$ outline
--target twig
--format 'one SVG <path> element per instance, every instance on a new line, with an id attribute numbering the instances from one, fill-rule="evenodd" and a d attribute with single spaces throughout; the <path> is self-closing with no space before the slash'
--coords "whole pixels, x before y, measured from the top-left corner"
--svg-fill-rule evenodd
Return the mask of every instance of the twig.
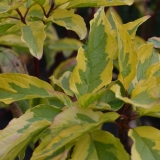
<path id="1" fill-rule="evenodd" d="M 23 115 L 22 111 L 21 110 L 17 104 L 18 103 L 14 102 L 10 104 L 10 107 L 9 107 L 14 117 L 17 118 Z"/>

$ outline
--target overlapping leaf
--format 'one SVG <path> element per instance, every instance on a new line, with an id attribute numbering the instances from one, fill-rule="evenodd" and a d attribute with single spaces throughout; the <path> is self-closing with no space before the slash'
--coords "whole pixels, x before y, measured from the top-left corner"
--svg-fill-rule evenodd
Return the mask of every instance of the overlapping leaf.
<path id="1" fill-rule="evenodd" d="M 4 1 L 0 1 L 0 13 L 4 13 L 9 11 L 12 10 L 16 9 L 20 6 L 24 4 L 27 0 L 23 0 L 19 1 L 20 0 L 14 0 L 11 2 L 10 2 L 7 0 L 2 0 Z"/>
<path id="2" fill-rule="evenodd" d="M 77 65 L 73 71 L 70 78 L 70 87 L 71 89 L 78 97 L 86 93 L 94 93 L 96 92 L 104 86 L 111 82 L 112 76 L 113 60 L 113 56 L 115 52 L 115 40 L 110 33 L 110 25 L 106 18 L 103 8 L 100 8 L 95 15 L 94 18 L 91 22 L 91 27 L 88 41 L 84 46 L 79 49 L 77 59 Z"/>
<path id="3" fill-rule="evenodd" d="M 121 95 L 120 88 L 118 85 L 114 85 L 114 86 L 110 88 L 116 93 L 116 97 L 127 103 L 131 104 L 137 107 L 150 108 L 159 103 L 160 87 L 159 85 L 160 79 L 159 77 L 150 77 L 149 79 L 140 81 L 140 82 L 136 84 L 135 88 L 132 92 L 131 95 L 131 99 L 127 98 L 129 97 L 124 97 Z"/>
<path id="4" fill-rule="evenodd" d="M 74 141 L 85 134 L 93 130 L 103 123 L 104 122 L 112 122 L 119 117 L 117 113 L 107 113 L 103 114 L 99 112 L 94 112 L 89 109 L 71 108 L 69 109 L 64 111 L 55 117 L 55 118 L 50 128 L 51 129 L 51 133 L 53 137 L 52 139 L 49 137 L 45 138 L 43 142 L 41 143 L 39 147 L 38 146 L 33 154 L 32 160 L 44 160 L 50 157 L 54 158 L 53 157 L 54 153 L 67 144 Z"/>
<path id="5" fill-rule="evenodd" d="M 53 77 L 52 75 L 50 78 L 53 82 L 53 83 L 57 85 L 62 89 L 63 89 L 63 90 L 67 95 L 72 96 L 73 96 L 73 93 L 69 87 L 69 79 L 71 74 L 72 73 L 68 71 L 64 73 L 59 79 L 55 79 L 54 75 Z"/>
<path id="6" fill-rule="evenodd" d="M 51 106 L 44 105 L 40 105 L 40 106 L 35 107 L 32 109 L 27 111 L 24 115 L 17 119 L 13 119 L 5 129 L 0 131 L 0 147 L 1 145 L 0 154 L 1 160 L 12 159 L 10 158 L 15 159 L 19 153 L 23 150 L 25 150 L 28 144 L 39 134 L 50 125 L 51 122 L 54 117 L 61 112 L 61 111 Z"/>
<path id="7" fill-rule="evenodd" d="M 136 33 L 136 32 L 139 26 L 143 23 L 148 19 L 150 18 L 149 14 L 148 16 L 145 16 L 136 20 L 135 21 L 124 24 L 123 25 L 123 26 L 127 31 L 129 34 L 132 40 L 133 38 L 134 40 Z"/>
<path id="8" fill-rule="evenodd" d="M 39 98 L 52 97 L 56 97 L 63 101 L 65 105 L 69 106 L 70 108 L 72 105 L 72 103 L 69 97 L 62 93 L 54 91 L 51 85 L 46 82 L 39 79 L 35 77 L 30 76 L 25 74 L 1 74 L 0 77 L 0 95 L 1 93 L 0 101 L 5 103 L 7 104 L 11 103 L 15 101 L 23 100 L 24 99 Z"/>
<path id="9" fill-rule="evenodd" d="M 129 160 L 130 158 L 126 151 L 125 150 L 119 139 L 114 137 L 113 135 L 108 132 L 106 132 L 101 130 L 97 130 L 92 132 L 91 133 L 86 135 L 79 139 L 74 149 L 71 160 L 108 160 Z"/>
<path id="10" fill-rule="evenodd" d="M 69 30 L 71 30 L 77 33 L 80 38 L 80 39 L 84 39 L 87 33 L 87 29 L 84 21 L 82 17 L 78 15 L 74 14 L 73 10 L 57 9 L 53 11 L 51 15 L 47 20 L 48 21 L 52 21 L 58 25 L 62 26 Z"/>
<path id="11" fill-rule="evenodd" d="M 75 0 L 71 0 L 67 1 L 68 3 L 66 4 L 68 9 L 71 8 L 86 7 L 96 7 L 107 6 L 111 6 L 126 5 L 130 5 L 135 1 L 131 0 L 122 0 L 124 1 L 118 0 L 113 0 L 115 1 L 107 0 L 83 0 L 79 1 Z M 59 5 L 64 3 L 65 1 L 66 3 L 66 0 L 60 1 L 61 0 L 56 0 L 56 4 Z"/>
<path id="12" fill-rule="evenodd" d="M 22 35 L 21 40 L 26 43 L 29 48 L 31 54 L 35 57 L 39 59 L 41 59 L 43 52 L 43 44 L 46 37 L 45 30 L 44 32 L 45 25 L 40 21 L 34 21 L 36 22 L 32 22 L 30 25 L 26 25 L 22 26 L 21 31 L 22 29 Z"/>
<path id="13" fill-rule="evenodd" d="M 153 38 L 149 38 L 148 41 L 148 42 L 152 42 L 153 43 L 155 48 L 159 48 L 160 50 L 160 38 L 158 37 L 151 37 Z"/>
<path id="14" fill-rule="evenodd" d="M 129 135 L 132 139 L 134 142 L 134 143 L 131 150 L 131 154 L 132 160 L 158 160 L 160 156 L 160 131 L 157 129 L 152 127 L 146 126 L 142 126 L 144 127 L 139 127 L 134 129 L 130 129 L 129 134 Z"/>
<path id="15" fill-rule="evenodd" d="M 152 107 L 147 109 L 145 108 L 136 108 L 137 112 L 138 112 L 139 116 L 148 116 L 160 118 L 160 104 L 158 104 Z"/>
<path id="16" fill-rule="evenodd" d="M 145 79 L 146 77 L 146 72 L 149 67 L 153 64 L 159 61 L 158 56 L 159 55 L 155 52 L 154 52 L 153 48 L 153 44 L 149 43 L 149 44 L 142 45 L 139 49 L 137 55 L 138 53 L 138 60 L 139 58 L 137 69 L 137 79 L 138 81 L 142 79 Z"/>
<path id="17" fill-rule="evenodd" d="M 137 54 L 133 45 L 131 38 L 126 30 L 119 24 L 116 21 L 113 14 L 112 14 L 115 21 L 117 34 L 118 49 L 119 53 L 118 54 L 119 70 L 120 74 L 119 72 L 118 78 L 122 83 L 124 85 L 125 89 L 128 89 L 130 83 L 134 78 L 136 74 L 137 56 Z"/>

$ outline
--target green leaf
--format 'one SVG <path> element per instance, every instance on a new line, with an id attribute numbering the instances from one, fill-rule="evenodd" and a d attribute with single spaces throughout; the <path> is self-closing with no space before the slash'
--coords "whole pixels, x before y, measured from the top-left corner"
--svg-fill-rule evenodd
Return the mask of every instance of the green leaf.
<path id="1" fill-rule="evenodd" d="M 71 58 L 70 58 L 66 60 L 59 64 L 59 65 L 55 70 L 53 74 L 53 76 L 57 79 L 59 79 L 63 74 L 64 73 L 67 71 L 72 71 L 77 63 L 75 57 Z"/>
<path id="2" fill-rule="evenodd" d="M 160 136 L 160 131 L 157 129 L 152 127 L 146 126 L 142 126 L 144 127 L 139 127 L 134 129 L 130 129 L 129 131 L 129 135 L 132 139 L 134 142 L 134 143 L 131 150 L 131 158 L 134 160 L 159 160 L 160 154 L 160 140 L 159 142 Z"/>
<path id="3" fill-rule="evenodd" d="M 104 86 L 110 83 L 112 78 L 113 58 L 113 56 L 115 52 L 115 40 L 110 33 L 110 25 L 106 18 L 103 8 L 100 8 L 95 15 L 93 20 L 92 20 L 90 25 L 91 27 L 88 41 L 84 46 L 79 49 L 77 59 L 77 65 L 73 71 L 70 78 L 70 87 L 73 92 L 77 95 L 77 97 L 81 96 L 87 93 L 94 93 L 96 92 Z M 107 72 L 107 77 L 106 75 Z"/>
<path id="4" fill-rule="evenodd" d="M 152 107 L 147 109 L 145 108 L 136 108 L 137 111 L 139 116 L 148 116 L 160 118 L 160 104 L 158 104 Z"/>
<path id="5" fill-rule="evenodd" d="M 21 41 L 21 37 L 19 35 L 13 34 L 6 34 L 8 35 L 4 35 L 0 36 L 0 44 L 3 45 L 14 47 L 19 47 L 19 46 L 23 47 L 27 47 L 25 43 Z"/>
<path id="6" fill-rule="evenodd" d="M 129 99 L 128 97 L 124 97 L 121 95 L 120 86 L 116 85 L 112 86 L 111 88 L 113 92 L 115 92 L 117 98 L 118 98 L 125 102 L 133 105 L 137 107 L 150 108 L 159 103 L 160 88 L 159 84 L 160 82 L 160 78 L 158 77 L 150 77 L 150 78 L 146 80 L 142 80 L 136 84 L 135 88 L 132 92 L 131 94 L 131 98 Z"/>
<path id="7" fill-rule="evenodd" d="M 51 157 L 53 158 L 53 154 L 58 150 L 67 144 L 72 141 L 73 142 L 79 138 L 80 137 L 93 130 L 99 126 L 104 122 L 112 122 L 119 117 L 117 113 L 107 113 L 103 114 L 99 112 L 94 112 L 89 109 L 71 108 L 64 111 L 55 117 L 50 128 L 51 129 L 51 133 L 53 137 L 52 139 L 46 137 L 40 145 L 36 149 L 33 154 L 33 155 L 32 159 L 37 160 L 43 160 L 48 158 Z"/>
<path id="8" fill-rule="evenodd" d="M 156 48 L 160 49 L 160 38 L 158 37 L 151 37 L 153 38 L 149 38 L 148 41 L 148 42 L 152 42 L 155 48 Z"/>
<path id="9" fill-rule="evenodd" d="M 5 34 L 5 32 L 13 26 L 16 24 L 14 23 L 7 23 L 5 24 L 0 24 L 0 36 L 4 34 Z"/>
<path id="10" fill-rule="evenodd" d="M 46 37 L 45 30 L 44 32 L 45 25 L 40 21 L 36 21 L 34 22 L 33 22 L 29 25 L 25 25 L 21 27 L 22 33 L 21 40 L 26 43 L 29 49 L 31 54 L 38 59 L 41 59 L 43 52 L 43 44 Z"/>
<path id="11" fill-rule="evenodd" d="M 45 5 L 49 4 L 49 0 L 32 0 L 42 6 L 47 6 Z"/>
<path id="12" fill-rule="evenodd" d="M 148 68 L 146 72 L 146 77 L 148 78 L 153 76 L 156 77 L 160 76 L 160 62 L 159 62 L 155 63 Z M 158 61 L 158 59 L 156 59 L 156 61 Z M 158 58 L 158 56 L 156 57 Z"/>
<path id="13" fill-rule="evenodd" d="M 16 0 L 11 1 L 13 2 L 8 2 L 8 0 L 2 0 L 4 1 L 0 1 L 0 13 L 3 13 L 16 9 L 25 3 L 27 0 L 20 0 L 22 1 Z"/>
<path id="14" fill-rule="evenodd" d="M 137 58 L 137 54 L 133 45 L 131 38 L 126 30 L 118 23 L 117 22 L 113 14 L 112 14 L 115 21 L 116 27 L 118 47 L 118 54 L 119 70 L 120 74 L 119 72 L 118 78 L 122 83 L 124 85 L 125 89 L 128 89 L 130 83 L 134 78 L 136 74 Z"/>
<path id="15" fill-rule="evenodd" d="M 116 29 L 115 23 L 111 13 L 112 12 L 116 18 L 117 22 L 121 24 L 123 24 L 121 17 L 119 15 L 113 7 L 109 7 L 109 8 L 106 13 L 106 16 L 112 27 L 112 30 Z"/>
<path id="16" fill-rule="evenodd" d="M 0 151 L 0 155 L 1 159 L 10 159 L 12 156 L 12 159 L 15 159 L 20 152 L 28 146 L 28 145 L 33 139 L 50 125 L 52 120 L 55 116 L 61 112 L 61 111 L 51 106 L 43 105 L 39 105 L 41 106 L 37 106 L 30 110 L 29 110 L 23 115 L 19 118 L 17 119 L 13 119 L 5 129 L 0 131 L 0 144 L 1 148 Z"/>
<path id="17" fill-rule="evenodd" d="M 87 7 L 96 7 L 107 6 L 111 6 L 126 5 L 133 5 L 131 4 L 135 1 L 131 0 L 122 0 L 124 1 L 120 0 L 115 0 L 117 1 L 109 0 L 91 0 L 93 1 L 87 0 L 83 0 L 79 1 L 75 0 L 69 0 L 66 7 L 67 8 L 69 9 L 70 8 Z M 59 0 L 56 1 L 60 2 Z M 64 1 L 65 0 L 61 1 L 64 2 Z"/>
<path id="18" fill-rule="evenodd" d="M 136 20 L 135 21 L 124 24 L 123 25 L 123 26 L 127 31 L 129 34 L 132 40 L 133 38 L 134 40 L 136 33 L 136 32 L 139 26 L 144 22 L 150 18 L 150 15 L 146 15 L 148 16 L 145 16 Z"/>
<path id="19" fill-rule="evenodd" d="M 89 105 L 98 100 L 102 97 L 105 92 L 103 90 L 102 92 L 94 93 L 89 93 L 85 94 L 78 99 L 78 106 L 81 107 L 89 107 Z"/>
<path id="20" fill-rule="evenodd" d="M 71 38 L 62 38 L 64 39 L 60 39 L 50 45 L 50 49 L 52 49 L 56 51 L 63 51 L 64 55 L 66 55 L 65 53 L 69 52 L 71 55 L 72 51 L 78 50 L 83 44 L 83 43 L 78 40 Z M 66 57 L 68 57 L 67 55 Z"/>
<path id="21" fill-rule="evenodd" d="M 27 99 L 36 98 L 55 97 L 59 98 L 66 106 L 71 107 L 72 105 L 72 103 L 69 97 L 64 94 L 63 93 L 54 91 L 51 85 L 50 84 L 35 77 L 30 76 L 25 74 L 0 74 L 0 101 L 5 103 L 8 104 L 13 102 L 16 101 Z"/>
<path id="22" fill-rule="evenodd" d="M 65 93 L 70 96 L 73 96 L 73 93 L 69 87 L 69 80 L 71 73 L 72 72 L 68 71 L 64 73 L 59 79 L 55 79 L 54 75 L 53 77 L 52 75 L 50 78 L 53 82 L 53 83 L 57 85 L 61 88 L 62 88 Z"/>
<path id="23" fill-rule="evenodd" d="M 80 39 L 84 39 L 85 38 L 87 33 L 87 29 L 84 21 L 82 17 L 76 14 L 74 14 L 73 10 L 57 9 L 53 11 L 51 15 L 47 20 L 48 21 L 52 21 L 58 25 L 62 26 L 69 30 L 71 30 L 77 33 L 80 38 Z"/>
<path id="24" fill-rule="evenodd" d="M 125 150 L 119 139 L 114 137 L 113 135 L 108 132 L 106 132 L 101 130 L 97 130 L 87 134 L 81 138 L 79 140 L 74 148 L 71 160 L 108 160 L 129 160 L 130 158 L 128 154 Z"/>
<path id="25" fill-rule="evenodd" d="M 159 61 L 158 56 L 159 55 L 155 52 L 154 52 L 153 48 L 153 44 L 149 43 L 149 44 L 142 45 L 138 50 L 138 58 L 139 60 L 137 70 L 137 80 L 139 81 L 146 78 L 146 72 L 149 67 L 153 64 Z"/>

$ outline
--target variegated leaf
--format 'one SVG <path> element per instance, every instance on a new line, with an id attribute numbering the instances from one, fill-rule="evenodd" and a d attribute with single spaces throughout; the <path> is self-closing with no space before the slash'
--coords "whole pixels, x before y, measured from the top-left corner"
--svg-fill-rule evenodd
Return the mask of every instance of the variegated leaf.
<path id="1" fill-rule="evenodd" d="M 43 44 L 46 37 L 45 30 L 44 32 L 45 25 L 40 21 L 36 21 L 34 22 L 33 22 L 29 25 L 23 25 L 21 29 L 22 31 L 22 33 L 21 40 L 26 43 L 29 49 L 31 54 L 35 57 L 39 59 L 41 59 L 43 52 Z"/>
<path id="2" fill-rule="evenodd" d="M 83 43 L 76 39 L 70 38 L 65 38 L 58 40 L 54 43 L 52 42 L 53 43 L 49 46 L 50 48 L 51 49 L 57 51 L 63 51 L 63 53 L 65 57 L 69 57 L 72 53 L 73 51 L 77 51 L 83 44 Z"/>
<path id="3" fill-rule="evenodd" d="M 106 94 L 105 93 L 103 90 L 102 92 L 94 93 L 89 93 L 85 94 L 78 99 L 78 106 L 81 107 L 89 107 L 89 105 L 98 100 L 104 95 L 102 94 Z"/>
<path id="4" fill-rule="evenodd" d="M 1 145 L 0 154 L 1 160 L 11 159 L 15 159 L 20 152 L 28 146 L 28 145 L 33 139 L 50 125 L 52 120 L 55 116 L 61 112 L 60 110 L 55 108 L 51 106 L 44 105 L 40 105 L 35 107 L 30 110 L 29 110 L 23 115 L 19 118 L 17 119 L 13 119 L 6 128 L 0 131 L 0 147 Z"/>
<path id="5" fill-rule="evenodd" d="M 93 130 L 99 126 L 104 122 L 112 122 L 119 117 L 117 113 L 107 113 L 103 114 L 99 112 L 94 112 L 89 109 L 71 108 L 64 111 L 55 117 L 55 118 L 50 128 L 51 129 L 52 139 L 50 137 L 46 137 L 39 147 L 38 146 L 33 154 L 32 160 L 44 160 L 49 158 L 50 157 L 54 158 L 53 157 L 54 153 L 67 144 L 72 141 L 73 142 L 79 138 L 80 137 Z"/>
<path id="6" fill-rule="evenodd" d="M 62 26 L 69 30 L 71 30 L 77 33 L 80 38 L 80 39 L 84 39 L 85 38 L 87 33 L 87 29 L 84 21 L 82 17 L 76 14 L 75 15 L 73 10 L 57 9 L 53 11 L 51 15 L 46 21 L 52 21 L 58 25 Z"/>
<path id="7" fill-rule="evenodd" d="M 127 31 L 129 34 L 132 40 L 133 39 L 134 39 L 136 34 L 137 28 L 148 19 L 151 17 L 148 15 L 146 16 L 145 16 L 136 20 L 135 21 L 124 24 L 123 25 L 123 26 Z"/>
<path id="8" fill-rule="evenodd" d="M 10 2 L 7 0 L 2 0 L 4 1 L 0 1 L 0 13 L 4 13 L 18 8 L 18 7 L 22 5 L 26 2 L 27 2 L 27 0 L 23 0 L 19 1 L 20 0 L 14 0 L 11 2 Z"/>
<path id="9" fill-rule="evenodd" d="M 55 97 L 56 97 L 63 101 L 65 105 L 71 107 L 72 105 L 72 103 L 69 97 L 64 94 L 63 93 L 54 91 L 51 85 L 50 84 L 35 77 L 30 76 L 25 74 L 0 74 L 0 95 L 1 93 L 0 101 L 5 103 L 8 104 L 13 102 L 16 101 L 27 99 L 36 98 Z"/>
<path id="10" fill-rule="evenodd" d="M 115 21 L 117 34 L 118 49 L 119 53 L 118 54 L 119 70 L 120 74 L 119 72 L 118 78 L 122 83 L 124 85 L 125 89 L 128 89 L 130 83 L 134 78 L 136 74 L 137 58 L 137 54 L 133 45 L 131 38 L 126 30 L 118 23 L 117 22 L 113 14 L 112 14 Z"/>
<path id="11" fill-rule="evenodd" d="M 14 47 L 21 46 L 21 47 L 25 47 L 26 48 L 27 47 L 25 43 L 21 41 L 21 37 L 19 35 L 13 34 L 8 34 L 0 36 L 0 44 L 3 45 Z"/>
<path id="12" fill-rule="evenodd" d="M 145 108 L 136 108 L 136 112 L 137 111 L 139 116 L 148 116 L 160 118 L 160 104 L 158 104 L 152 107 L 147 109 Z"/>
<path id="13" fill-rule="evenodd" d="M 0 23 L 0 36 L 4 34 L 6 34 L 4 33 L 16 24 L 14 23 L 4 23 L 6 24 Z"/>
<path id="14" fill-rule="evenodd" d="M 121 17 L 119 15 L 113 7 L 111 7 L 107 10 L 106 15 L 106 16 L 112 27 L 112 30 L 116 29 L 115 23 L 111 13 L 112 12 L 116 18 L 116 19 L 119 24 L 123 24 Z"/>
<path id="15" fill-rule="evenodd" d="M 139 58 L 137 69 L 137 79 L 138 81 L 146 78 L 146 72 L 149 67 L 153 64 L 159 61 L 158 56 L 159 55 L 155 52 L 154 52 L 153 48 L 153 44 L 149 43 L 149 44 L 142 45 L 139 49 L 137 55 L 138 53 L 138 60 Z"/>
<path id="16" fill-rule="evenodd" d="M 75 0 L 69 0 L 66 8 L 69 8 L 67 9 L 71 8 L 86 7 L 96 7 L 107 6 L 111 6 L 126 5 L 133 5 L 131 4 L 135 1 L 133 0 L 122 0 L 124 1 L 118 0 L 91 0 L 93 1 L 89 0 L 83 0 L 79 1 Z"/>
<path id="17" fill-rule="evenodd" d="M 148 41 L 148 42 L 152 42 L 154 45 L 154 47 L 160 49 L 160 38 L 158 37 L 151 37 L 153 38 L 149 38 Z"/>
<path id="18" fill-rule="evenodd" d="M 134 143 L 131 150 L 131 156 L 132 160 L 158 160 L 160 156 L 160 131 L 158 129 L 148 126 L 142 126 L 144 127 L 139 127 L 134 129 L 130 129 L 129 131 L 129 135 L 132 139 Z"/>
<path id="19" fill-rule="evenodd" d="M 97 130 L 87 134 L 81 138 L 79 140 L 74 148 L 71 160 L 108 160 L 128 160 L 131 158 L 125 150 L 119 139 L 114 137 L 113 135 L 108 132 L 106 132 L 101 130 Z"/>
<path id="20" fill-rule="evenodd" d="M 53 76 L 50 77 L 50 78 L 53 82 L 53 83 L 57 85 L 62 89 L 63 89 L 63 90 L 67 95 L 72 96 L 73 96 L 73 93 L 69 87 L 69 80 L 71 73 L 72 72 L 68 71 L 66 72 L 58 79 L 57 79 Z"/>
<path id="21" fill-rule="evenodd" d="M 18 56 L 13 50 L 5 48 L 0 47 L 0 69 L 2 73 L 7 73 L 5 72 L 9 73 L 11 72 L 20 73 L 25 73 L 23 74 L 27 73 L 26 74 L 28 73 L 25 65 L 19 58 Z"/>
<path id="22" fill-rule="evenodd" d="M 95 15 L 93 20 L 92 20 L 90 25 L 91 27 L 88 41 L 84 46 L 79 49 L 77 59 L 77 65 L 73 71 L 70 78 L 70 87 L 71 89 L 77 96 L 78 97 L 87 93 L 94 93 L 96 92 L 104 86 L 110 83 L 112 78 L 113 58 L 113 56 L 115 52 L 115 47 L 116 43 L 115 40 L 110 33 L 110 25 L 106 18 L 103 8 L 100 8 Z"/>
<path id="23" fill-rule="evenodd" d="M 48 0 L 32 0 L 35 2 L 44 7 L 44 6 L 48 5 L 50 1 Z"/>
<path id="24" fill-rule="evenodd" d="M 159 99 L 160 91 L 159 80 L 158 82 L 157 77 L 150 77 L 149 79 L 140 81 L 140 82 L 136 84 L 135 89 L 132 91 L 131 98 L 130 100 L 128 97 L 124 97 L 121 95 L 120 88 L 118 85 L 115 85 L 111 87 L 112 91 L 116 93 L 116 97 L 127 103 L 131 104 L 137 107 L 148 108 L 150 108 L 159 103 Z"/>
<path id="25" fill-rule="evenodd" d="M 146 44 L 146 42 L 143 38 L 136 35 L 134 39 L 133 40 L 134 45 L 138 51 L 139 47 L 140 47 L 145 44 Z"/>
<path id="26" fill-rule="evenodd" d="M 158 63 L 155 63 L 148 68 L 146 72 L 146 77 L 148 78 L 153 76 L 157 77 L 160 76 L 160 62 L 156 62 Z M 159 56 L 155 57 L 158 58 L 158 57 Z M 158 59 L 155 60 L 158 61 Z"/>

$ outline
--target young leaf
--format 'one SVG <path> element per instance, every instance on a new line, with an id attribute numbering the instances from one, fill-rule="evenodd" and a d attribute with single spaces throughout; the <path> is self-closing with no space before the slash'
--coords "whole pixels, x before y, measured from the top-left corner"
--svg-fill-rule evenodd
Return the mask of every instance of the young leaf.
<path id="1" fill-rule="evenodd" d="M 22 35 L 21 40 L 26 43 L 29 48 L 30 51 L 32 55 L 38 59 L 41 59 L 43 52 L 43 44 L 46 37 L 45 30 L 44 32 L 45 25 L 40 21 L 36 21 L 34 22 L 33 22 L 29 25 L 23 25 L 21 29 L 22 31 Z"/>
<path id="2" fill-rule="evenodd" d="M 54 91 L 51 85 L 50 84 L 35 77 L 30 76 L 25 74 L 0 74 L 0 92 L 1 94 L 0 101 L 5 103 L 8 104 L 13 102 L 16 101 L 27 99 L 36 98 L 55 97 L 59 98 L 60 100 L 64 102 L 65 105 L 71 107 L 72 105 L 72 103 L 69 97 L 64 94 L 63 93 Z"/>
<path id="3" fill-rule="evenodd" d="M 92 0 L 94 1 L 88 0 L 83 0 L 79 1 L 75 0 L 69 0 L 68 4 L 66 8 L 69 8 L 67 9 L 71 8 L 86 7 L 96 7 L 107 6 L 111 6 L 126 5 L 133 5 L 131 4 L 135 1 L 133 0 L 126 0 L 120 1 L 122 0 L 117 0 L 113 1 L 109 0 L 105 1 L 107 0 Z"/>
<path id="4" fill-rule="evenodd" d="M 74 148 L 71 160 L 94 160 L 92 159 L 99 160 L 129 160 L 130 158 L 128 154 L 125 150 L 119 139 L 114 137 L 113 135 L 108 132 L 106 132 L 101 130 L 97 130 L 87 134 L 81 138 L 79 140 Z"/>
<path id="5" fill-rule="evenodd" d="M 79 49 L 77 59 L 77 65 L 73 71 L 70 78 L 70 87 L 71 89 L 77 96 L 78 97 L 87 93 L 94 93 L 96 92 L 104 86 L 110 83 L 112 78 L 113 58 L 113 56 L 115 52 L 115 40 L 110 33 L 110 25 L 106 18 L 103 8 L 100 8 L 95 15 L 93 20 L 92 20 L 90 25 L 91 27 L 88 41 L 84 46 Z M 106 75 L 107 72 L 107 77 Z"/>
<path id="6" fill-rule="evenodd" d="M 133 39 L 134 39 L 136 34 L 137 28 L 144 22 L 151 17 L 148 15 L 146 16 L 145 16 L 136 20 L 135 21 L 124 24 L 123 25 L 123 26 L 127 31 L 129 34 L 132 40 Z"/>
<path id="7" fill-rule="evenodd" d="M 134 143 L 131 150 L 131 156 L 133 160 L 158 160 L 160 156 L 160 140 L 159 142 L 160 136 L 160 131 L 158 129 L 151 127 L 147 126 L 143 126 L 134 129 L 130 129 L 129 131 L 129 135 L 132 139 L 134 142 Z"/>
<path id="8" fill-rule="evenodd" d="M 80 39 L 84 39 L 85 38 L 87 33 L 87 29 L 85 24 L 83 18 L 78 15 L 74 14 L 73 10 L 57 9 L 53 11 L 51 15 L 47 20 L 48 21 L 52 21 L 58 25 L 62 26 L 69 30 L 71 30 L 77 33 L 80 38 Z"/>
<path id="9" fill-rule="evenodd" d="M 41 144 L 36 149 L 33 154 L 32 160 L 43 160 L 53 156 L 55 152 L 67 144 L 72 141 L 73 142 L 85 134 L 93 130 L 99 126 L 104 122 L 112 122 L 119 117 L 117 113 L 105 113 L 105 114 L 94 112 L 89 109 L 71 108 L 64 111 L 57 116 L 55 118 L 50 128 L 51 129 L 51 133 L 53 137 L 52 139 L 45 138 Z M 46 142 L 47 139 L 47 144 Z"/>
<path id="10" fill-rule="evenodd" d="M 137 69 L 137 80 L 139 81 L 146 78 L 146 72 L 149 67 L 153 64 L 159 61 L 158 56 L 159 55 L 155 52 L 154 52 L 153 48 L 153 44 L 149 43 L 149 44 L 142 45 L 138 50 L 138 60 L 139 58 Z"/>
<path id="11" fill-rule="evenodd" d="M 118 47 L 119 54 L 118 52 L 119 71 L 120 73 L 119 72 L 118 78 L 122 83 L 124 85 L 125 89 L 128 89 L 130 83 L 134 78 L 136 74 L 137 58 L 137 54 L 133 45 L 131 38 L 126 30 L 118 23 L 117 22 L 113 14 L 112 14 L 115 21 L 116 27 Z"/>
<path id="12" fill-rule="evenodd" d="M 30 110 L 29 110 L 23 115 L 19 118 L 17 119 L 13 119 L 5 129 L 0 131 L 0 144 L 1 148 L 0 151 L 0 155 L 1 159 L 10 159 L 12 156 L 12 159 L 15 159 L 20 152 L 28 146 L 28 145 L 33 139 L 50 125 L 52 120 L 54 117 L 55 116 L 61 112 L 61 111 L 51 106 L 44 105 L 40 106 L 42 105 L 34 107 Z"/>
<path id="13" fill-rule="evenodd" d="M 50 78 L 53 82 L 53 83 L 57 85 L 64 90 L 65 93 L 70 96 L 73 96 L 73 93 L 69 87 L 69 80 L 71 73 L 72 72 L 68 71 L 64 73 L 59 79 L 55 79 L 54 75 L 53 77 L 52 75 Z"/>

